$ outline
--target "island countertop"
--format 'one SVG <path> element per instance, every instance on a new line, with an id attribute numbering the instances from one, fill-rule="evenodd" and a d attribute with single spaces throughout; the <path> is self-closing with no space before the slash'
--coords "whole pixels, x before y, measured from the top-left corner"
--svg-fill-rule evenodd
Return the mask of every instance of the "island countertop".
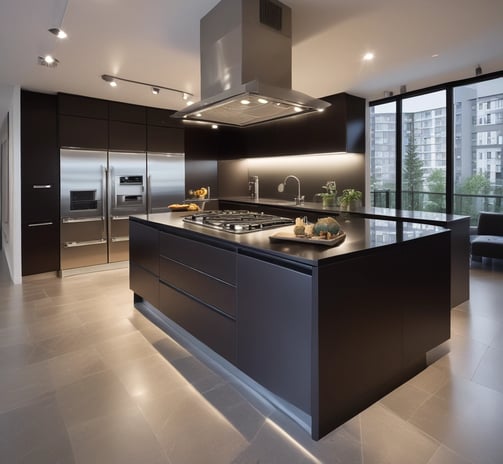
<path id="1" fill-rule="evenodd" d="M 332 214 L 340 224 L 346 236 L 343 243 L 333 247 L 317 244 L 287 241 L 271 241 L 269 237 L 281 232 L 293 232 L 293 226 L 288 226 L 265 230 L 239 234 L 216 230 L 184 222 L 183 218 L 191 213 L 185 212 L 173 212 L 130 216 L 131 220 L 146 224 L 159 230 L 181 235 L 188 238 L 193 238 L 211 243 L 217 241 L 222 245 L 241 248 L 260 253 L 264 253 L 310 266 L 322 266 L 351 256 L 367 253 L 373 249 L 389 246 L 395 246 L 401 243 L 437 234 L 449 234 L 448 230 L 441 227 L 425 224 L 404 222 L 356 217 L 340 217 Z"/>

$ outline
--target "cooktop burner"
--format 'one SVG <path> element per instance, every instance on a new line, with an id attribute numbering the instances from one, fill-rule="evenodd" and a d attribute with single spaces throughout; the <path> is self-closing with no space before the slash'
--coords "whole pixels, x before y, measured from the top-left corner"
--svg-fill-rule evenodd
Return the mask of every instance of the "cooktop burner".
<path id="1" fill-rule="evenodd" d="M 183 221 L 188 223 L 197 224 L 206 227 L 226 231 L 237 234 L 257 231 L 294 224 L 294 219 L 261 213 L 252 212 L 245 210 L 210 210 L 195 213 L 188 216 L 184 217 Z"/>

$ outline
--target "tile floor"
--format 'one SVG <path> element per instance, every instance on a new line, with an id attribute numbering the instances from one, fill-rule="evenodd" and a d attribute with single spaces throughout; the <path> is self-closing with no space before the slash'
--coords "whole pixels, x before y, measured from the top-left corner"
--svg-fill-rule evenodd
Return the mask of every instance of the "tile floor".
<path id="1" fill-rule="evenodd" d="M 331 463 L 356 464 L 503 464 L 503 264 L 494 262 L 474 263 L 471 272 L 471 300 L 452 310 L 452 346 L 450 352 L 416 377 L 318 442 L 312 441 L 306 433 L 268 403 L 252 394 L 229 376 L 207 367 L 152 324 L 133 308 L 127 269 L 69 277 L 62 280 L 54 277 L 30 280 L 18 286 L 10 284 L 3 257 L 0 261 L 0 459 L 1 463 L 170 464 L 259 464 Z"/>

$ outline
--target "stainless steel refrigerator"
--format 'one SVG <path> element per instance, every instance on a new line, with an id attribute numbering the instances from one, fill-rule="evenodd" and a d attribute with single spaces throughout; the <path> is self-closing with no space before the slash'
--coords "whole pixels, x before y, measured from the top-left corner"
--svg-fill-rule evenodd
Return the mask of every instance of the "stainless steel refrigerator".
<path id="1" fill-rule="evenodd" d="M 61 154 L 61 270 L 100 265 L 128 260 L 129 254 L 128 219 L 130 215 L 167 211 L 170 203 L 183 201 L 184 195 L 184 154 L 132 152 L 115 152 L 69 149 L 62 149 Z"/>

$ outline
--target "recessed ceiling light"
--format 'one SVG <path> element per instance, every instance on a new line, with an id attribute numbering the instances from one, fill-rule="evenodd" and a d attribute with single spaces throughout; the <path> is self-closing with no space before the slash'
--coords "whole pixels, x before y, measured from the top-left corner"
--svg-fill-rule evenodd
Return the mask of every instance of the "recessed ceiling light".
<path id="1" fill-rule="evenodd" d="M 293 107 L 293 108 L 295 112 L 301 112 L 302 110 L 300 107 L 296 106 Z"/>
<path id="2" fill-rule="evenodd" d="M 211 128 L 214 129 L 218 129 L 218 125 L 216 124 L 212 124 Z"/>
<path id="3" fill-rule="evenodd" d="M 436 53 L 437 54 L 432 54 L 432 58 L 436 58 L 440 56 L 440 55 Z"/>
<path id="4" fill-rule="evenodd" d="M 196 117 L 202 117 L 202 113 L 198 113 L 197 112 Z"/>
<path id="5" fill-rule="evenodd" d="M 63 30 L 60 28 L 51 28 L 47 30 L 50 32 L 60 39 L 64 39 L 67 38 L 67 33 Z"/>
<path id="6" fill-rule="evenodd" d="M 375 56 L 374 53 L 370 52 L 368 52 L 364 54 L 363 59 L 365 61 L 369 61 L 373 60 Z"/>
<path id="7" fill-rule="evenodd" d="M 248 105 L 252 102 L 248 101 L 250 100 L 244 99 L 239 102 L 243 105 Z"/>
<path id="8" fill-rule="evenodd" d="M 59 64 L 59 60 L 58 60 L 51 55 L 45 55 L 44 57 L 40 56 L 38 58 L 38 63 L 41 65 L 49 67 L 55 67 Z"/>
<path id="9" fill-rule="evenodd" d="M 258 98 L 258 100 L 257 101 L 262 104 L 267 104 L 268 102 L 269 101 L 263 98 Z"/>

